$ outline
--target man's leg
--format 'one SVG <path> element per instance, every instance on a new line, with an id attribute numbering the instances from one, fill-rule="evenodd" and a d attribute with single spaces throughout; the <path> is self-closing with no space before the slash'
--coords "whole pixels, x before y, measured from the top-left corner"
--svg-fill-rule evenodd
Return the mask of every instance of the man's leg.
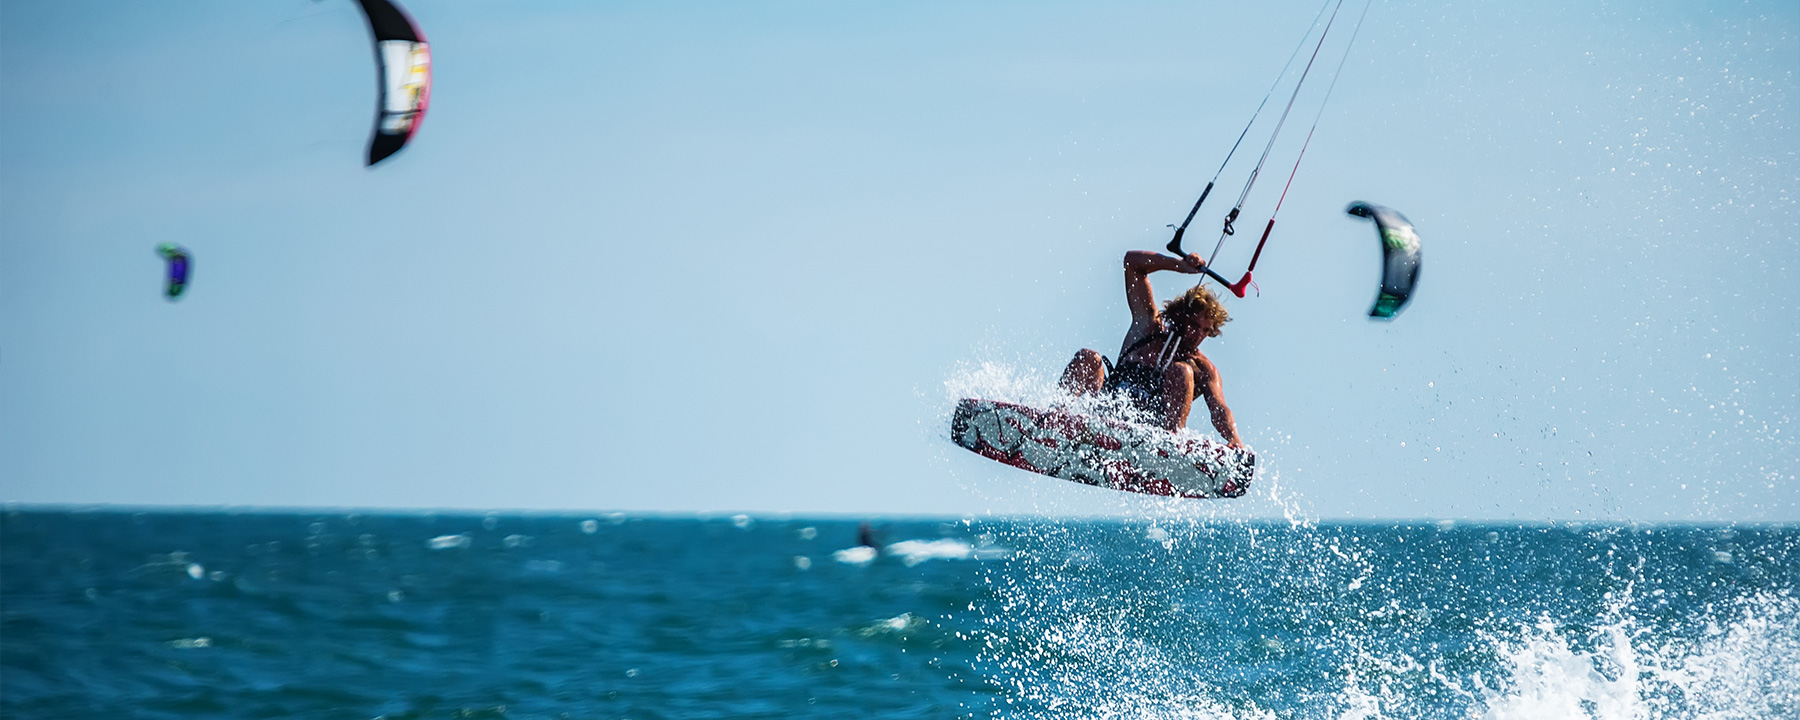
<path id="1" fill-rule="evenodd" d="M 1098 352 L 1085 348 L 1077 352 L 1065 369 L 1060 381 L 1061 387 L 1072 395 L 1081 396 L 1099 392 L 1104 386 L 1106 370 L 1101 356 Z"/>
<path id="2" fill-rule="evenodd" d="M 1177 432 L 1186 425 L 1193 401 L 1195 386 L 1195 378 L 1191 367 L 1186 362 L 1173 362 L 1164 370 L 1162 382 L 1162 401 L 1164 410 L 1163 427 L 1171 432 Z"/>

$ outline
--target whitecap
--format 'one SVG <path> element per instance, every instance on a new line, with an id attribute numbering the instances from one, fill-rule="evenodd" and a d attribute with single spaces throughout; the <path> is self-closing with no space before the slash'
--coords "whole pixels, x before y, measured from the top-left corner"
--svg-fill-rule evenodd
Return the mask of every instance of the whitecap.
<path id="1" fill-rule="evenodd" d="M 472 539 L 467 533 L 439 536 L 428 541 L 428 548 L 434 550 L 469 548 Z"/>
<path id="2" fill-rule="evenodd" d="M 975 548 L 968 543 L 952 539 L 939 539 L 930 541 L 918 540 L 901 541 L 887 547 L 886 552 L 899 557 L 906 565 L 910 566 L 932 560 L 961 560 L 970 559 L 975 556 Z"/>
<path id="3" fill-rule="evenodd" d="M 925 620 L 909 613 L 903 613 L 897 616 L 880 620 L 856 631 L 858 635 L 865 637 L 871 637 L 879 635 L 898 634 L 921 628 L 926 624 Z"/>
<path id="4" fill-rule="evenodd" d="M 853 564 L 867 564 L 874 560 L 878 554 L 876 548 L 865 546 L 859 546 L 840 550 L 833 552 L 833 558 L 840 563 Z"/>
<path id="5" fill-rule="evenodd" d="M 1494 686 L 1478 685 L 1486 718 L 1505 720 L 1516 718 L 1561 717 L 1631 718 L 1648 716 L 1648 708 L 1639 696 L 1639 665 L 1624 631 L 1617 627 L 1603 628 L 1591 653 L 1578 650 L 1546 619 L 1519 641 L 1499 646 L 1503 681 Z M 1606 666 L 1627 669 L 1610 677 L 1599 670 Z"/>

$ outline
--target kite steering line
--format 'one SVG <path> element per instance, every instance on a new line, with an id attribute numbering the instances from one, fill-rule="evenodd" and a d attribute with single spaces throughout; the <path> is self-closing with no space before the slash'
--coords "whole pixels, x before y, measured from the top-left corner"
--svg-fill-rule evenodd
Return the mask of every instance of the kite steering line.
<path id="1" fill-rule="evenodd" d="M 1171 225 L 1167 227 L 1176 227 L 1173 238 L 1167 245 L 1167 249 L 1178 257 L 1184 257 L 1185 253 L 1181 250 L 1181 241 L 1187 228 L 1210 193 L 1225 168 L 1239 147 L 1282 79 L 1303 47 L 1306 39 L 1324 15 L 1325 9 L 1329 7 L 1332 0 L 1326 0 L 1314 20 L 1293 51 L 1243 130 L 1213 177 L 1206 185 L 1195 204 L 1179 227 Z"/>
<path id="2" fill-rule="evenodd" d="M 1252 170 L 1234 207 L 1223 220 L 1222 233 L 1204 269 L 1205 275 L 1213 278 L 1239 298 L 1245 297 L 1247 288 L 1253 286 L 1252 274 L 1274 226 L 1275 218 L 1296 175 L 1302 159 L 1330 97 L 1372 1 L 1368 0 L 1353 29 L 1352 35 L 1329 86 L 1279 200 L 1267 223 L 1244 275 L 1235 283 L 1220 275 L 1210 267 L 1224 244 L 1225 237 L 1236 234 L 1233 224 L 1262 169 L 1344 1 L 1335 0 L 1335 6 L 1275 128 L 1258 163 Z M 1166 248 L 1178 257 L 1184 257 L 1181 242 L 1186 229 L 1213 188 L 1219 176 L 1287 71 L 1326 8 L 1332 6 L 1333 0 L 1327 0 L 1278 76 L 1275 84 L 1270 89 L 1211 181 L 1207 185 L 1181 225 L 1177 228 Z"/>

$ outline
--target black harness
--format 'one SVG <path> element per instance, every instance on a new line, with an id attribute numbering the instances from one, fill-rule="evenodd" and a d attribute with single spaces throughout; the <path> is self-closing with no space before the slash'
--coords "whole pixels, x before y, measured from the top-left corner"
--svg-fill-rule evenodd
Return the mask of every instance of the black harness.
<path id="1" fill-rule="evenodd" d="M 1171 346 L 1177 352 L 1181 344 L 1181 333 L 1166 330 L 1161 333 L 1149 334 L 1126 348 L 1121 354 L 1121 360 L 1116 366 L 1102 355 L 1108 372 L 1102 389 L 1123 396 L 1133 407 L 1142 412 L 1159 416 L 1165 411 L 1162 388 L 1163 373 L 1176 359 L 1171 353 Z M 1159 335 L 1165 338 L 1164 348 L 1155 365 L 1126 359 L 1132 353 L 1157 339 Z"/>

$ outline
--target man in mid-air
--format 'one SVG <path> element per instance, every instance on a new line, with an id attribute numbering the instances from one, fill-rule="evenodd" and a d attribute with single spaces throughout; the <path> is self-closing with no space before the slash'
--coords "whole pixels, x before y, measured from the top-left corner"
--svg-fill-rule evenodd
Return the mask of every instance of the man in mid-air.
<path id="1" fill-rule="evenodd" d="M 1232 447 L 1242 447 L 1233 416 L 1224 401 L 1217 369 L 1197 347 L 1205 338 L 1218 336 L 1229 315 L 1216 296 L 1200 284 L 1166 303 L 1159 313 L 1147 275 L 1166 270 L 1195 275 L 1205 271 L 1205 262 L 1192 253 L 1180 259 L 1148 251 L 1130 251 L 1124 258 L 1126 295 L 1132 318 L 1116 365 L 1092 349 L 1081 349 L 1067 366 L 1060 381 L 1063 389 L 1076 396 L 1110 392 L 1172 433 L 1185 427 L 1196 394 L 1206 400 L 1213 426 Z"/>

